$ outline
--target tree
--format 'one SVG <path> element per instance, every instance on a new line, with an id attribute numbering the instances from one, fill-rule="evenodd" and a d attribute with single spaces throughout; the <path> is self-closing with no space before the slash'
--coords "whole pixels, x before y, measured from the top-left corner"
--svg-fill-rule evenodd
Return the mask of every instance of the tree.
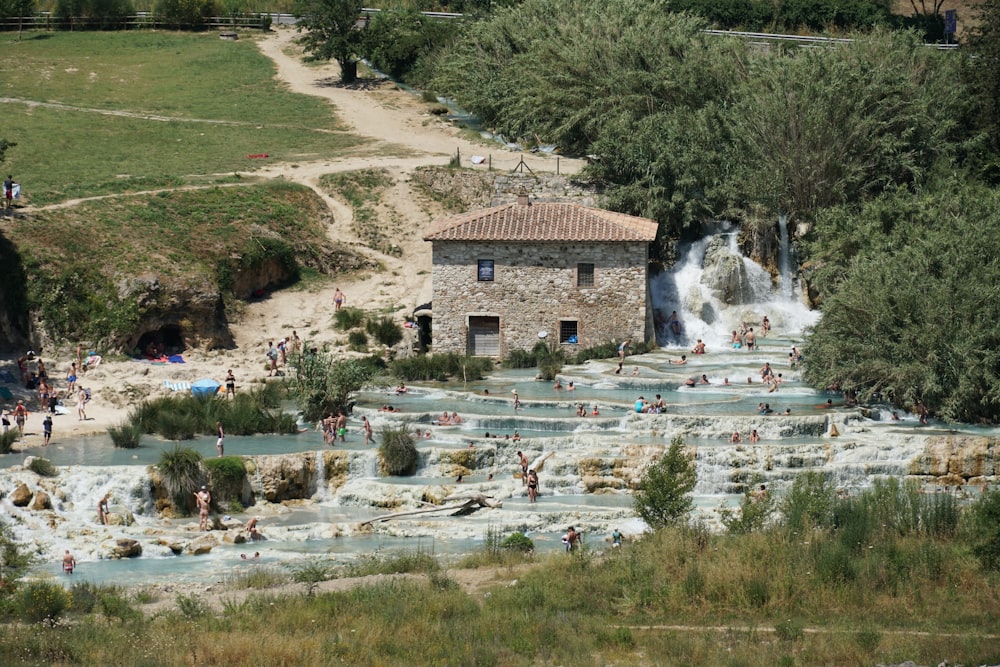
<path id="1" fill-rule="evenodd" d="M 295 372 L 291 380 L 290 391 L 307 421 L 315 421 L 329 413 L 347 409 L 347 405 L 351 394 L 364 388 L 377 373 L 372 364 L 355 359 L 336 360 L 326 351 L 310 351 L 293 357 L 290 363 Z"/>
<path id="2" fill-rule="evenodd" d="M 657 528 L 678 523 L 688 515 L 694 507 L 690 495 L 696 483 L 696 471 L 693 458 L 685 451 L 680 437 L 674 437 L 667 451 L 658 462 L 653 463 L 644 474 L 634 499 L 634 507 L 638 515 L 652 527 Z"/>
<path id="3" fill-rule="evenodd" d="M 360 7 L 355 0 L 299 0 L 295 9 L 295 15 L 299 19 L 298 30 L 306 32 L 301 41 L 311 61 L 336 59 L 341 69 L 341 82 L 350 83 L 356 79 L 356 55 L 362 43 L 362 31 L 358 29 L 357 24 L 360 17 Z"/>

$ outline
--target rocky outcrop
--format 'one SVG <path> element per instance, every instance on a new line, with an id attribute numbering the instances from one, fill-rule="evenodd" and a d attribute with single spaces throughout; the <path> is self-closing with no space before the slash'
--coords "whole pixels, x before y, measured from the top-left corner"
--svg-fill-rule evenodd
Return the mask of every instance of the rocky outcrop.
<path id="1" fill-rule="evenodd" d="M 269 502 L 275 503 L 290 500 L 310 498 L 315 489 L 314 481 L 316 477 L 316 453 L 305 453 L 271 456 L 259 456 L 249 457 L 246 463 L 247 472 L 255 495 L 261 496 Z"/>
<path id="2" fill-rule="evenodd" d="M 228 327 L 228 322 L 222 295 L 216 286 L 206 281 L 198 284 L 171 285 L 163 284 L 155 274 L 144 274 L 137 277 L 122 279 L 116 288 L 120 299 L 134 301 L 140 314 L 140 320 L 131 331 L 125 332 L 119 343 L 123 350 L 133 350 L 144 335 L 169 330 L 171 337 L 179 337 L 185 346 L 209 349 L 233 347 L 233 339 Z"/>
<path id="3" fill-rule="evenodd" d="M 201 536 L 188 543 L 185 548 L 185 553 L 192 555 L 200 555 L 208 553 L 215 547 L 219 545 L 219 541 L 210 533 Z"/>
<path id="4" fill-rule="evenodd" d="M 12 504 L 17 507 L 27 507 L 33 497 L 33 493 L 25 483 L 20 483 L 10 495 L 10 499 Z"/>
<path id="5" fill-rule="evenodd" d="M 703 267 L 702 283 L 712 291 L 716 298 L 729 305 L 747 304 L 754 302 L 754 294 L 742 256 L 730 251 L 727 240 L 723 237 L 715 237 L 706 249 Z"/>
<path id="6" fill-rule="evenodd" d="M 740 228 L 739 245 L 742 253 L 762 266 L 774 276 L 778 274 L 778 267 L 780 244 L 777 216 L 767 217 L 758 217 L 752 216 L 743 221 Z"/>
<path id="7" fill-rule="evenodd" d="M 956 436 L 929 437 L 922 453 L 911 462 L 909 474 L 925 478 L 933 478 L 934 482 L 945 485 L 972 484 L 981 484 L 989 478 L 994 479 L 1000 474 L 1000 438 L 994 437 Z"/>

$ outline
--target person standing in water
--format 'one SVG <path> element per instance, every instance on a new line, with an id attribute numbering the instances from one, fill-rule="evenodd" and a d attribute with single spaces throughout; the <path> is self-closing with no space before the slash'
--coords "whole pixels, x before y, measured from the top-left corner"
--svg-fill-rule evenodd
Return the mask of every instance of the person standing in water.
<path id="1" fill-rule="evenodd" d="M 76 567 L 77 563 L 72 553 L 67 549 L 65 552 L 63 559 L 63 570 L 66 575 L 71 575 Z"/>
<path id="2" fill-rule="evenodd" d="M 224 443 L 225 433 L 221 421 L 217 421 L 216 426 L 218 439 L 217 437 L 216 447 L 219 458 L 223 457 L 224 453 Z"/>
<path id="3" fill-rule="evenodd" d="M 202 486 L 200 490 L 194 494 L 196 499 L 196 503 L 199 511 L 199 530 L 210 530 L 208 521 L 211 501 L 211 495 L 206 486 Z"/>
<path id="4" fill-rule="evenodd" d="M 52 432 L 53 422 L 51 414 L 46 414 L 46 415 L 43 421 L 43 446 L 48 446 L 50 443 Z"/>
<path id="5" fill-rule="evenodd" d="M 373 441 L 373 429 L 366 415 L 361 418 L 363 423 L 364 441 L 364 445 L 367 446 Z"/>

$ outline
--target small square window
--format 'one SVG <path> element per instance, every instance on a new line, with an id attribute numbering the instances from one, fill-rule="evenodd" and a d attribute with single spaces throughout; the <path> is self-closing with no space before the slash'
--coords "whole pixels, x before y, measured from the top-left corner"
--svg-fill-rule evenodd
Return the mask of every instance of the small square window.
<path id="1" fill-rule="evenodd" d="M 478 259 L 477 274 L 477 281 L 494 281 L 494 260 L 490 259 Z"/>
<path id="2" fill-rule="evenodd" d="M 559 329 L 560 334 L 559 342 L 565 344 L 578 344 L 578 321 L 574 320 L 562 320 L 559 324 Z"/>
<path id="3" fill-rule="evenodd" d="M 591 288 L 595 286 L 594 267 L 594 263 L 579 263 L 577 267 L 577 288 Z"/>

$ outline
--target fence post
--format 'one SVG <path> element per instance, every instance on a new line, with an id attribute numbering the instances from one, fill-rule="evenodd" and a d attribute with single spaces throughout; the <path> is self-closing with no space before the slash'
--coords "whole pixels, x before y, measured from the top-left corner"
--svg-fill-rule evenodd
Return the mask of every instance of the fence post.
<path id="1" fill-rule="evenodd" d="M 488 154 L 488 171 L 492 171 L 492 154 Z"/>
<path id="2" fill-rule="evenodd" d="M 560 159 L 557 155 L 556 170 L 557 175 L 561 174 L 560 173 Z"/>

